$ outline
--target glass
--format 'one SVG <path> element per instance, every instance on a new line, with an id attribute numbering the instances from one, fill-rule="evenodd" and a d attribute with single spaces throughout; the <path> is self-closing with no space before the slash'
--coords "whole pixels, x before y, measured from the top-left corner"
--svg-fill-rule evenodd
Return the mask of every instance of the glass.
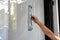
<path id="1" fill-rule="evenodd" d="M 8 40 L 8 14 L 9 16 L 8 9 L 8 0 L 0 0 L 0 40 Z"/>
<path id="2" fill-rule="evenodd" d="M 11 9 L 10 7 L 10 12 L 11 24 L 13 30 L 17 29 L 16 28 L 16 2 L 14 1 L 15 2 L 10 1 Z"/>

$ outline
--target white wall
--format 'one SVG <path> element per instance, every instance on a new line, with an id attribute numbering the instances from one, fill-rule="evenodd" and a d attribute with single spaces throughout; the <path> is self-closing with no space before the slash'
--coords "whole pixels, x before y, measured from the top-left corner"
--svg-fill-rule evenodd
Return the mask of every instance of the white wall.
<path id="1" fill-rule="evenodd" d="M 43 0 L 29 0 L 25 2 L 20 4 L 17 4 L 17 25 L 15 30 L 14 31 L 11 27 L 9 33 L 9 40 L 45 40 L 44 35 L 44 34 L 41 29 L 42 28 L 37 27 L 39 26 L 33 22 L 33 26 L 32 24 L 33 30 L 32 31 L 28 31 L 28 5 L 32 5 L 33 9 L 32 10 L 32 14 L 37 16 L 38 17 L 40 21 L 44 23 L 44 11 Z M 12 32 L 12 33 L 11 34 L 11 32 Z"/>

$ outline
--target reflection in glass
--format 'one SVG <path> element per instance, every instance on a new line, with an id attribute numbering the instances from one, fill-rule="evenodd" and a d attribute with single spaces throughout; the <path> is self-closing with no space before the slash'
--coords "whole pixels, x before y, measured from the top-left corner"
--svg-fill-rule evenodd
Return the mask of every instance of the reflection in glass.
<path id="1" fill-rule="evenodd" d="M 10 12 L 11 10 L 10 14 L 11 18 L 11 25 L 13 30 L 17 29 L 16 28 L 16 2 L 14 1 L 13 3 L 11 0 L 10 6 L 11 4 Z"/>
<path id="2" fill-rule="evenodd" d="M 8 38 L 7 39 L 8 35 L 8 13 L 9 15 L 8 10 L 8 0 L 0 0 L 0 40 L 7 40 Z"/>

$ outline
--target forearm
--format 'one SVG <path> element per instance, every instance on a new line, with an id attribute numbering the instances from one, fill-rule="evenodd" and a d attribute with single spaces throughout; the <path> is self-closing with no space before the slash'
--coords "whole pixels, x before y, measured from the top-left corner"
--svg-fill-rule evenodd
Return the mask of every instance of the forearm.
<path id="1" fill-rule="evenodd" d="M 52 31 L 50 30 L 43 24 L 39 21 L 37 23 L 39 26 L 43 31 L 46 35 L 52 39 L 54 38 L 56 40 L 57 40 L 57 39 Z"/>
<path id="2" fill-rule="evenodd" d="M 54 35 L 54 33 L 50 30 L 43 24 L 42 24 L 36 16 L 32 16 L 32 19 L 35 20 L 33 21 L 39 25 L 39 26 L 47 36 L 53 40 L 59 40 L 59 38 L 58 37 Z"/>

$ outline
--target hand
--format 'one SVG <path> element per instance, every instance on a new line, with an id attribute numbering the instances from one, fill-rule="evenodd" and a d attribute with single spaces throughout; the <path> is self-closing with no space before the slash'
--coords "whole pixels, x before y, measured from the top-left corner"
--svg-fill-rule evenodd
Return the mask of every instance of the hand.
<path id="1" fill-rule="evenodd" d="M 39 21 L 37 17 L 36 16 L 32 16 L 33 21 L 36 23 L 40 22 Z"/>

